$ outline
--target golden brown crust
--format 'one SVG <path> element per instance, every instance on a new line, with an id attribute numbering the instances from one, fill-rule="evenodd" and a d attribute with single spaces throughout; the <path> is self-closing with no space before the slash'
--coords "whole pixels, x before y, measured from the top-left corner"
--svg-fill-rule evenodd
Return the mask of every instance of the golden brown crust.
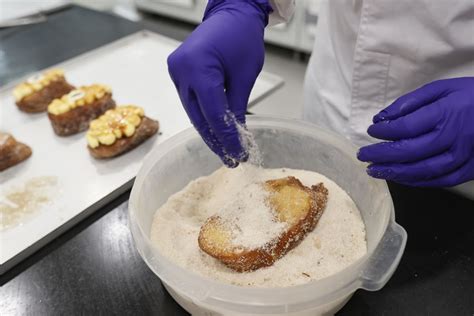
<path id="1" fill-rule="evenodd" d="M 101 159 L 110 158 L 115 157 L 131 150 L 136 147 L 155 134 L 159 129 L 159 122 L 144 116 L 142 119 L 135 132 L 131 137 L 125 137 L 118 139 L 111 145 L 104 145 L 102 144 L 95 148 L 88 146 L 88 150 L 94 158 Z"/>
<path id="2" fill-rule="evenodd" d="M 48 115 L 55 133 L 60 136 L 68 136 L 87 130 L 91 121 L 106 112 L 106 111 L 115 107 L 115 102 L 112 98 L 112 93 L 108 93 L 89 104 L 83 106 L 79 106 L 64 113 L 57 115 L 50 113 Z"/>
<path id="3" fill-rule="evenodd" d="M 219 243 L 212 240 L 217 229 L 219 233 L 229 234 L 221 224 L 219 216 L 213 216 L 209 218 L 201 228 L 198 240 L 199 246 L 203 251 L 222 262 L 230 268 L 236 271 L 241 272 L 252 271 L 264 267 L 273 265 L 275 261 L 282 257 L 289 251 L 295 247 L 303 240 L 305 236 L 315 228 L 327 204 L 328 191 L 322 183 L 315 185 L 310 188 L 306 187 L 297 179 L 293 177 L 279 179 L 266 181 L 266 186 L 277 200 L 281 189 L 287 187 L 292 187 L 305 192 L 309 199 L 309 206 L 304 216 L 296 219 L 287 229 L 276 238 L 261 247 L 254 249 L 244 249 L 238 246 L 233 246 L 230 250 L 223 247 L 219 247 Z"/>
<path id="4" fill-rule="evenodd" d="M 20 110 L 29 113 L 37 113 L 46 111 L 48 106 L 53 99 L 59 98 L 73 90 L 74 86 L 70 85 L 65 78 L 59 78 L 51 83 L 40 90 L 33 93 L 27 96 L 16 102 L 17 105 Z"/>
<path id="5" fill-rule="evenodd" d="M 0 131 L 0 172 L 15 165 L 25 160 L 31 156 L 32 152 L 31 148 L 25 144 L 16 141 L 14 137 L 8 134 L 2 133 Z"/>

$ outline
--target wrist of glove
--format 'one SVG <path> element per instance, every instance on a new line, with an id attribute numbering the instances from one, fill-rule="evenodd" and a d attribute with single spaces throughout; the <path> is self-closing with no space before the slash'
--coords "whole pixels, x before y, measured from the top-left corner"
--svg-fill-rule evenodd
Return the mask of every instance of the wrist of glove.
<path id="1" fill-rule="evenodd" d="M 245 125 L 245 114 L 250 93 L 256 79 L 262 68 L 264 60 L 264 29 L 268 21 L 268 14 L 271 9 L 267 1 L 261 0 L 226 0 L 211 0 L 208 4 L 203 21 L 187 39 L 168 57 L 168 67 L 170 75 L 175 85 L 184 108 L 192 123 L 211 150 L 218 155 L 227 166 L 234 167 L 248 158 L 248 154 L 242 146 L 238 131 L 237 124 Z"/>
<path id="2" fill-rule="evenodd" d="M 474 179 L 474 77 L 467 77 L 435 81 L 401 97 L 374 117 L 373 123 L 368 130 L 369 135 L 386 141 L 361 148 L 357 156 L 360 160 L 371 163 L 368 168 L 368 174 L 376 178 L 390 180 L 412 186 L 448 187 L 460 184 Z"/>
<path id="3" fill-rule="evenodd" d="M 220 10 L 231 8 L 236 5 L 251 5 L 262 12 L 262 16 L 265 26 L 268 24 L 268 20 L 269 14 L 273 12 L 273 10 L 268 0 L 209 0 L 206 7 L 203 18 L 203 21 L 214 14 L 216 12 Z"/>

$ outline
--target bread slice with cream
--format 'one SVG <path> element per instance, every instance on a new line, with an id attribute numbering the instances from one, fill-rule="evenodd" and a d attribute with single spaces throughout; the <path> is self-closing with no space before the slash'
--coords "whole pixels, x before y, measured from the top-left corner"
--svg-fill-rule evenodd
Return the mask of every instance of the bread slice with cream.
<path id="1" fill-rule="evenodd" d="M 115 103 L 112 97 L 112 91 L 108 86 L 99 84 L 79 87 L 58 99 L 53 100 L 48 106 L 48 115 L 55 133 L 60 136 L 66 136 L 78 133 L 87 130 L 91 121 L 106 112 L 106 111 L 115 107 Z"/>
<path id="2" fill-rule="evenodd" d="M 159 131 L 159 122 L 145 116 L 144 111 L 141 107 L 131 105 L 127 105 L 108 110 L 106 113 L 90 123 L 90 127 L 86 135 L 89 151 L 93 157 L 98 159 L 111 158 L 122 154 L 136 147 Z"/>
<path id="3" fill-rule="evenodd" d="M 54 99 L 59 98 L 73 90 L 75 87 L 68 83 L 64 75 L 63 69 L 51 69 L 41 74 L 34 75 L 26 80 L 25 82 L 21 83 L 14 88 L 13 93 L 18 108 L 22 111 L 30 113 L 46 112 L 48 106 Z"/>

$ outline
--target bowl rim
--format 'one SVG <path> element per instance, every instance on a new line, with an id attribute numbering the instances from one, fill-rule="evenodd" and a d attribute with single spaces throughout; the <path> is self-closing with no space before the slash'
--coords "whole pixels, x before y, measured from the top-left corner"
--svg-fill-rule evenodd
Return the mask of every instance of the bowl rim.
<path id="1" fill-rule="evenodd" d="M 140 255 L 153 272 L 167 285 L 180 294 L 200 304 L 206 304 L 227 309 L 231 307 L 233 311 L 248 312 L 247 308 L 260 309 L 262 313 L 268 312 L 270 307 L 275 307 L 279 311 L 288 311 L 288 305 L 298 305 L 298 309 L 290 309 L 294 311 L 334 301 L 344 295 L 349 295 L 357 289 L 362 287 L 364 281 L 362 273 L 369 263 L 371 257 L 379 245 L 389 225 L 396 225 L 393 202 L 386 183 L 378 180 L 377 184 L 386 193 L 389 200 L 390 215 L 385 219 L 383 231 L 376 241 L 372 250 L 368 249 L 367 253 L 347 267 L 337 273 L 318 280 L 299 285 L 280 288 L 255 288 L 238 286 L 217 281 L 204 277 L 194 272 L 184 269 L 159 253 L 158 249 L 151 242 L 135 216 L 137 209 L 138 193 L 143 185 L 146 176 L 158 161 L 170 151 L 184 143 L 200 136 L 192 126 L 168 139 L 152 150 L 147 156 L 135 180 L 131 193 L 129 203 L 129 221 L 133 238 Z M 314 124 L 298 120 L 267 116 L 252 115 L 247 118 L 247 125 L 251 128 L 276 128 L 294 130 L 296 126 L 299 132 L 310 134 L 319 133 L 331 140 L 331 144 L 335 146 L 353 159 L 358 164 L 363 164 L 354 157 L 358 149 L 342 136 Z M 188 283 L 201 284 L 204 291 L 193 290 L 187 287 Z M 149 259 L 159 263 L 161 271 L 157 271 L 157 267 Z M 153 251 L 153 258 L 148 258 L 146 252 Z M 376 181 L 370 177 L 368 181 Z M 289 296 L 296 299 L 288 300 Z"/>

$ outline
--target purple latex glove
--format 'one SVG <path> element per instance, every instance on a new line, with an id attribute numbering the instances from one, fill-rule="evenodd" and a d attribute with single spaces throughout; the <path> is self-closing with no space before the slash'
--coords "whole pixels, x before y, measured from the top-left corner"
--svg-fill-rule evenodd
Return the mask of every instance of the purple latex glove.
<path id="1" fill-rule="evenodd" d="M 391 141 L 371 145 L 361 148 L 358 155 L 359 160 L 372 163 L 368 168 L 368 174 L 374 177 L 393 181 L 412 186 L 447 187 L 456 185 L 474 179 L 474 77 L 467 77 L 435 81 L 401 97 L 373 118 L 374 124 L 369 127 L 368 132 L 372 137 Z"/>
<path id="2" fill-rule="evenodd" d="M 170 75 L 175 84 L 182 103 L 192 123 L 210 149 L 218 155 L 227 166 L 234 167 L 248 158 L 248 154 L 242 146 L 237 128 L 236 123 L 245 124 L 245 117 L 249 95 L 257 77 L 262 68 L 264 60 L 264 29 L 268 21 L 268 15 L 271 11 L 271 7 L 266 0 L 242 0 L 214 1 L 210 0 L 206 9 L 203 21 L 187 39 L 168 57 L 168 66 Z"/>

